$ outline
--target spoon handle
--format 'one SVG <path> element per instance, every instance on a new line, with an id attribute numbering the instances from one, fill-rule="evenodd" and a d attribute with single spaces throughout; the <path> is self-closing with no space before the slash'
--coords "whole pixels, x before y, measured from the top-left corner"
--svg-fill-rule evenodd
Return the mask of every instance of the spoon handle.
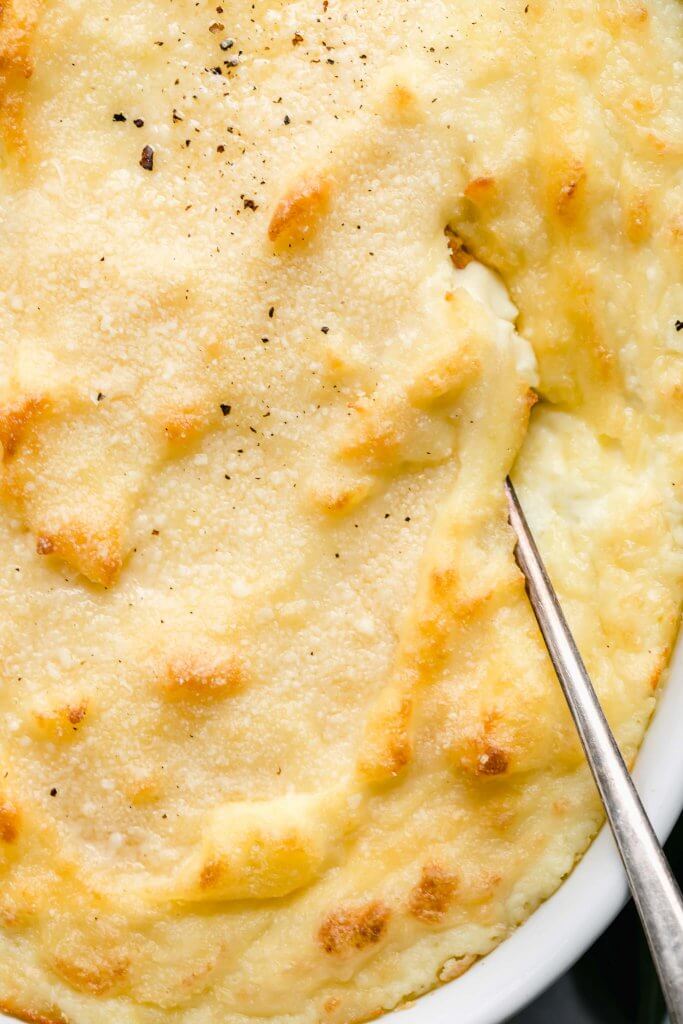
<path id="1" fill-rule="evenodd" d="M 509 509 L 509 520 L 517 539 L 516 560 L 526 580 L 528 596 L 576 726 L 622 859 L 633 898 L 640 916 L 670 1016 L 671 1024 L 683 1024 L 683 902 L 680 891 L 635 788 L 604 714 L 541 558 L 512 484 L 508 477 L 505 483 Z"/>

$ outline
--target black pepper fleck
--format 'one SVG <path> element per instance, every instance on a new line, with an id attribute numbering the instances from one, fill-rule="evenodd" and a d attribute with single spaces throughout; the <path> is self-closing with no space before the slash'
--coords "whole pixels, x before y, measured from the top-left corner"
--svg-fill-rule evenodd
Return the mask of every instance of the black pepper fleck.
<path id="1" fill-rule="evenodd" d="M 126 116 L 122 113 L 115 113 L 113 116 L 113 121 L 116 122 L 124 122 L 127 120 Z"/>
<path id="2" fill-rule="evenodd" d="M 145 145 L 142 151 L 141 158 L 139 162 L 142 168 L 148 171 L 152 171 L 154 163 L 154 151 L 152 147 L 148 145 Z"/>
<path id="3" fill-rule="evenodd" d="M 140 118 L 135 118 L 133 122 L 134 125 L 138 128 L 140 128 L 144 126 L 144 120 Z"/>
<path id="4" fill-rule="evenodd" d="M 231 411 L 231 404 L 220 403 L 220 407 L 223 417 L 229 415 Z"/>

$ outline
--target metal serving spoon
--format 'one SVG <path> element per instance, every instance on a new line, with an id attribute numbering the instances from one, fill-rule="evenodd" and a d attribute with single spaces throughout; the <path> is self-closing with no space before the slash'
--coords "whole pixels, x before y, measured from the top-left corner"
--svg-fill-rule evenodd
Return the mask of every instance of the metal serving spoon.
<path id="1" fill-rule="evenodd" d="M 510 523 L 516 535 L 516 560 L 526 580 L 528 596 L 576 726 L 624 865 L 631 892 L 642 923 L 670 1016 L 671 1024 L 683 1024 L 683 898 L 637 793 L 599 702 L 540 556 L 511 481 L 508 477 L 505 482 Z"/>

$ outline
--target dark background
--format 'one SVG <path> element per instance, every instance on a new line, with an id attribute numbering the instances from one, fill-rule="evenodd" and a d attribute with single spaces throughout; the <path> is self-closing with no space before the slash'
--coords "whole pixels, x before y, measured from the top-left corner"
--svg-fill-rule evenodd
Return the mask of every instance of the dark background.
<path id="1" fill-rule="evenodd" d="M 659 988 L 636 912 L 630 902 L 606 933 L 593 945 L 576 966 L 525 1010 L 509 1019 L 508 1024 L 662 1024 L 665 1011 Z M 680 819 L 666 847 L 666 852 L 679 882 L 683 887 L 683 818 Z"/>

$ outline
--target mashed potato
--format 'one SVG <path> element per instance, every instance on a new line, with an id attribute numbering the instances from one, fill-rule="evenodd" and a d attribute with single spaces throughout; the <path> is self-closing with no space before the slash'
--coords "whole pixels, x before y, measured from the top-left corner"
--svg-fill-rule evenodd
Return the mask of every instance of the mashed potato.
<path id="1" fill-rule="evenodd" d="M 682 8 L 678 0 L 413 0 L 312 0 L 196 3 L 192 0 L 9 0 L 0 7 L 0 209 L 0 443 L 0 1007 L 27 1020 L 52 1024 L 351 1024 L 455 977 L 504 939 L 569 873 L 600 825 L 600 807 L 513 560 L 502 481 L 513 466 L 515 481 L 610 721 L 629 761 L 636 755 L 676 633 L 682 581 L 680 491 L 683 484 L 683 115 Z"/>

